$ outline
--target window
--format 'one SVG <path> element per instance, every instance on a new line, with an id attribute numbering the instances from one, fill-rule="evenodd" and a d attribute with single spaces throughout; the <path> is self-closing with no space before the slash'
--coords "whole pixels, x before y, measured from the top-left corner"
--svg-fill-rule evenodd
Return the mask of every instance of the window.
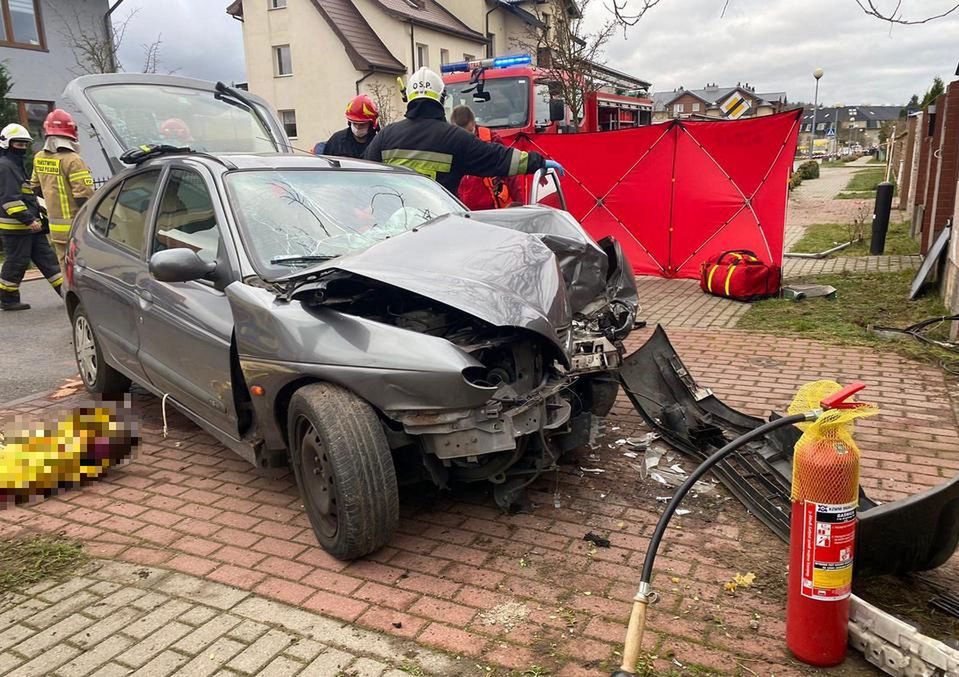
<path id="1" fill-rule="evenodd" d="M 291 50 L 289 45 L 281 45 L 273 47 L 275 74 L 277 76 L 286 76 L 292 74 Z"/>
<path id="2" fill-rule="evenodd" d="M 287 0 L 269 0 L 269 9 L 279 9 L 287 7 Z"/>
<path id="3" fill-rule="evenodd" d="M 475 60 L 475 56 L 473 55 L 464 53 L 463 58 L 465 61 L 470 62 Z"/>
<path id="4" fill-rule="evenodd" d="M 124 181 L 117 198 L 115 206 L 107 226 L 106 236 L 108 240 L 138 253 L 142 250 L 150 205 L 157 186 L 160 174 L 159 169 L 135 175 Z"/>
<path id="5" fill-rule="evenodd" d="M 429 57 L 427 45 L 417 43 L 416 48 L 416 59 L 418 68 L 429 67 Z"/>
<path id="6" fill-rule="evenodd" d="M 701 104 L 699 103 L 693 103 L 692 106 L 691 111 L 695 113 L 696 112 L 700 112 L 701 108 Z"/>
<path id="7" fill-rule="evenodd" d="M 43 134 L 42 130 L 44 121 L 46 117 L 53 109 L 53 103 L 44 101 L 10 100 L 17 108 L 18 122 L 29 130 L 37 142 L 38 147 L 42 144 Z"/>
<path id="8" fill-rule="evenodd" d="M 110 218 L 117 200 L 118 193 L 122 184 L 118 184 L 107 196 L 103 198 L 97 207 L 91 219 L 92 229 L 101 236 L 106 237 L 109 229 Z"/>
<path id="9" fill-rule="evenodd" d="M 203 179 L 195 172 L 184 169 L 172 169 L 158 208 L 156 227 L 152 244 L 152 253 L 175 248 L 184 248 L 196 251 L 205 261 L 215 261 L 219 250 L 220 237 L 213 203 Z"/>
<path id="10" fill-rule="evenodd" d="M 488 50 L 487 55 L 492 56 L 497 54 L 496 49 L 496 44 L 495 33 L 487 33 L 488 46 Z"/>
<path id="11" fill-rule="evenodd" d="M 440 52 L 440 61 L 441 65 L 450 63 L 450 57 L 449 50 L 441 49 Z"/>
<path id="12" fill-rule="evenodd" d="M 39 10 L 38 0 L 0 0 L 0 42 L 9 46 L 40 49 L 46 48 L 42 27 L 42 21 Z"/>
<path id="13" fill-rule="evenodd" d="M 293 139 L 297 137 L 297 130 L 296 115 L 294 110 L 280 110 L 278 112 L 285 132 L 290 139 Z"/>
<path id="14" fill-rule="evenodd" d="M 673 107 L 673 111 L 676 115 L 680 114 L 684 112 L 684 104 L 674 104 Z"/>

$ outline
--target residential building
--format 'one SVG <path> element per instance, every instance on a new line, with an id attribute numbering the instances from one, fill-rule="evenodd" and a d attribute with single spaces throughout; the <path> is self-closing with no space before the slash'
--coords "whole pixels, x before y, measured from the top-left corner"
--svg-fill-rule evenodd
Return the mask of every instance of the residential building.
<path id="1" fill-rule="evenodd" d="M 815 139 L 828 140 L 828 144 L 817 143 L 816 147 L 825 146 L 830 153 L 837 153 L 841 147 L 849 146 L 876 147 L 881 143 L 880 133 L 883 128 L 891 129 L 892 125 L 897 123 L 904 110 L 902 106 L 877 106 L 865 105 L 830 107 L 820 105 L 815 116 Z M 804 109 L 801 125 L 799 146 L 808 148 L 812 132 L 813 110 L 811 106 Z M 905 125 L 904 119 L 901 124 Z"/>
<path id="2" fill-rule="evenodd" d="M 13 85 L 8 95 L 17 105 L 20 123 L 27 127 L 37 140 L 42 139 L 42 123 L 49 112 L 56 107 L 63 107 L 74 112 L 61 96 L 67 84 L 78 74 L 75 70 L 76 61 L 65 30 L 67 21 L 94 34 L 97 39 L 106 41 L 106 27 L 104 17 L 108 9 L 108 0 L 0 0 L 0 60 L 6 67 Z M 109 176 L 109 168 L 100 151 L 97 142 L 87 135 L 87 128 L 82 126 L 80 139 L 84 157 L 96 177 Z M 15 120 L 3 120 L 5 125 Z"/>
<path id="3" fill-rule="evenodd" d="M 672 91 L 656 92 L 652 93 L 653 105 L 653 122 L 659 122 L 675 118 L 694 119 L 724 119 L 770 115 L 786 109 L 787 103 L 786 92 L 757 93 L 754 86 L 747 83 L 738 83 L 733 87 L 721 87 L 711 82 L 702 89 L 687 89 L 680 87 Z"/>
<path id="4" fill-rule="evenodd" d="M 395 80 L 425 65 L 438 72 L 443 63 L 528 51 L 537 31 L 550 30 L 556 13 L 574 7 L 560 0 L 235 0 L 226 11 L 242 23 L 249 90 L 267 99 L 278 109 L 298 147 L 308 149 L 345 126 L 344 112 L 349 99 L 359 93 L 371 94 L 386 122 L 400 118 L 404 109 Z"/>

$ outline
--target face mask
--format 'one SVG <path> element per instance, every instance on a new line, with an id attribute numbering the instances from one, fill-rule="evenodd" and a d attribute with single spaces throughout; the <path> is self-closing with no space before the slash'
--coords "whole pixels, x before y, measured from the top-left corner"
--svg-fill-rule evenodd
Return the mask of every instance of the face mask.
<path id="1" fill-rule="evenodd" d="M 351 123 L 350 128 L 354 136 L 358 139 L 363 139 L 367 137 L 369 133 L 369 125 L 358 125 Z"/>
<path id="2" fill-rule="evenodd" d="M 17 148 L 13 146 L 9 146 L 9 151 L 13 154 L 17 156 L 21 156 L 21 157 L 26 155 L 27 149 L 25 148 Z"/>

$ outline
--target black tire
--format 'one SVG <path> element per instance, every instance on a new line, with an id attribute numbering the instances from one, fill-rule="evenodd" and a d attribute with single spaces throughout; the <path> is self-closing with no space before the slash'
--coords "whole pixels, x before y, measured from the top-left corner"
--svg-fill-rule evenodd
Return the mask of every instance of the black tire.
<path id="1" fill-rule="evenodd" d="M 398 525 L 399 517 L 398 487 L 392 455 L 379 419 L 370 405 L 347 390 L 331 384 L 320 383 L 305 386 L 294 393 L 288 411 L 288 435 L 293 467 L 304 505 L 318 541 L 327 552 L 340 560 L 350 560 L 372 553 L 390 541 Z"/>
<path id="2" fill-rule="evenodd" d="M 81 303 L 74 311 L 72 318 L 74 352 L 79 374 L 87 389 L 93 393 L 105 395 L 115 395 L 129 391 L 132 380 L 106 363 L 92 323 Z"/>

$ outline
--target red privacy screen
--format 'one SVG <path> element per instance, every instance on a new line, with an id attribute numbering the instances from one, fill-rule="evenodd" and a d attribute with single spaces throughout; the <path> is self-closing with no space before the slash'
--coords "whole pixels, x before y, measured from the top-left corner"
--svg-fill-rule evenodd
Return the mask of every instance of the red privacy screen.
<path id="1" fill-rule="evenodd" d="M 800 110 L 737 121 L 675 121 L 623 131 L 561 135 L 555 134 L 517 135 L 512 145 L 538 152 L 561 163 L 567 171 L 562 183 L 570 212 L 596 240 L 611 234 L 620 242 L 636 274 L 669 277 L 699 278 L 699 263 L 726 250 L 747 249 L 766 262 L 782 265 L 788 180 L 796 150 Z"/>

